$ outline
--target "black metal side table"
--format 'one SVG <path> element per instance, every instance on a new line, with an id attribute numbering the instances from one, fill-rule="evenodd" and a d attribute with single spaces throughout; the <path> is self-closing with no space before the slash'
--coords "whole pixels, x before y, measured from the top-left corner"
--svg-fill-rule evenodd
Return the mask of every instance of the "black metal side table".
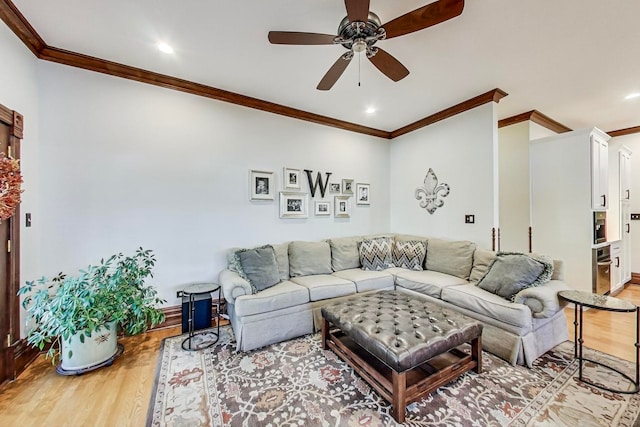
<path id="1" fill-rule="evenodd" d="M 590 385 L 610 392 L 626 394 L 632 394 L 637 393 L 640 389 L 639 352 L 640 354 L 640 308 L 629 302 L 616 298 L 608 296 L 596 294 L 589 292 L 588 291 L 559 291 L 558 297 L 568 302 L 573 303 L 575 307 L 574 316 L 574 335 L 575 339 L 574 348 L 574 357 L 579 361 L 579 372 L 578 379 L 583 382 Z M 620 312 L 636 312 L 635 373 L 635 379 L 617 369 L 583 356 L 583 308 L 586 307 L 605 311 Z M 616 390 L 594 383 L 583 377 L 583 364 L 584 360 L 593 363 L 615 372 L 625 378 L 633 385 L 633 389 L 629 390 Z"/>
<path id="2" fill-rule="evenodd" d="M 199 350 L 207 348 L 217 343 L 220 335 L 220 310 L 218 306 L 215 314 L 216 320 L 216 329 L 212 328 L 194 332 L 195 306 L 195 298 L 199 295 L 217 292 L 218 296 L 217 303 L 219 305 L 221 297 L 221 289 L 220 285 L 213 283 L 202 283 L 188 286 L 183 289 L 183 295 L 189 299 L 188 308 L 188 337 L 183 340 L 182 345 L 182 349 L 190 351 Z"/>

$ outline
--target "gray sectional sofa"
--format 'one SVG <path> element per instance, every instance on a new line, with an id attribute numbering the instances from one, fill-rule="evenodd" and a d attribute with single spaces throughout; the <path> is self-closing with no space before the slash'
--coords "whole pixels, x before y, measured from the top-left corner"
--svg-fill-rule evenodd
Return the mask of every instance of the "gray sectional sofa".
<path id="1" fill-rule="evenodd" d="M 562 262 L 553 261 L 553 275 L 541 285 L 520 290 L 510 300 L 476 286 L 487 273 L 498 255 L 494 252 L 477 248 L 473 242 L 453 241 L 406 235 L 344 237 L 315 242 L 298 241 L 272 245 L 277 264 L 275 285 L 258 291 L 240 270 L 237 250 L 230 250 L 229 267 L 220 273 L 219 281 L 228 305 L 228 312 L 237 342 L 237 350 L 246 351 L 317 331 L 321 326 L 320 309 L 325 303 L 360 293 L 373 292 L 384 289 L 394 289 L 427 297 L 435 303 L 452 309 L 479 320 L 484 324 L 482 348 L 512 363 L 531 365 L 536 358 L 568 338 L 567 324 L 562 306 L 557 297 L 558 291 L 570 288 L 562 281 Z M 385 237 L 394 242 L 425 242 L 426 256 L 420 270 L 393 266 L 378 271 L 362 269 L 358 244 L 375 237 Z M 518 272 L 518 268 L 507 267 L 507 273 Z M 518 281 L 517 277 L 507 280 Z"/>

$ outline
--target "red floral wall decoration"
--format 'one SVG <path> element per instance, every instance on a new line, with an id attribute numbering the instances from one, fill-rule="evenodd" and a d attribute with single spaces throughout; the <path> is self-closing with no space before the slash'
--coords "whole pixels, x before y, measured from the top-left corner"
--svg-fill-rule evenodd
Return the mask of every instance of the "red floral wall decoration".
<path id="1" fill-rule="evenodd" d="M 20 185 L 23 181 L 20 171 L 20 165 L 18 160 L 8 157 L 4 153 L 0 153 L 0 220 L 5 220 L 13 216 L 15 212 L 16 206 L 20 203 L 22 190 Z"/>

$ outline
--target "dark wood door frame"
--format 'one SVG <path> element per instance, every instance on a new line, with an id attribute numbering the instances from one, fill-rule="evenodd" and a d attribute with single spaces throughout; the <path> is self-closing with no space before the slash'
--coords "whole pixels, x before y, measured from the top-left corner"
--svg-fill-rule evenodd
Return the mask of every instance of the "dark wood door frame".
<path id="1" fill-rule="evenodd" d="M 7 335 L 2 337 L 2 354 L 5 370 L 1 374 L 0 384 L 7 380 L 13 380 L 28 362 L 23 359 L 27 357 L 32 357 L 38 354 L 29 350 L 25 341 L 20 339 L 20 302 L 17 293 L 20 283 L 20 206 L 17 206 L 15 215 L 9 219 L 9 242 L 0 242 L 0 250 L 5 250 L 9 252 L 7 269 L 6 288 L 0 291 L 5 293 L 4 297 L 5 307 L 0 307 L 0 315 Z M 20 159 L 20 143 L 23 136 L 23 115 L 0 104 L 0 122 L 9 128 L 8 154 L 15 159 Z"/>

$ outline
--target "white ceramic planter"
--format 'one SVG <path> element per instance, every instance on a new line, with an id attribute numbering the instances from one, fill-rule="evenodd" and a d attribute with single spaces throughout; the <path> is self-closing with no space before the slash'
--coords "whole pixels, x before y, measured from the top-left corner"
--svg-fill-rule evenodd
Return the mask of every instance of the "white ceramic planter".
<path id="1" fill-rule="evenodd" d="M 62 341 L 61 363 L 60 367 L 65 371 L 70 371 L 87 370 L 94 366 L 101 364 L 115 356 L 118 349 L 117 344 L 116 322 L 111 322 L 91 334 L 91 337 L 84 337 L 84 344 L 80 340 L 80 333 L 73 336 L 67 341 Z M 69 350 L 73 351 L 71 357 L 69 357 Z"/>

